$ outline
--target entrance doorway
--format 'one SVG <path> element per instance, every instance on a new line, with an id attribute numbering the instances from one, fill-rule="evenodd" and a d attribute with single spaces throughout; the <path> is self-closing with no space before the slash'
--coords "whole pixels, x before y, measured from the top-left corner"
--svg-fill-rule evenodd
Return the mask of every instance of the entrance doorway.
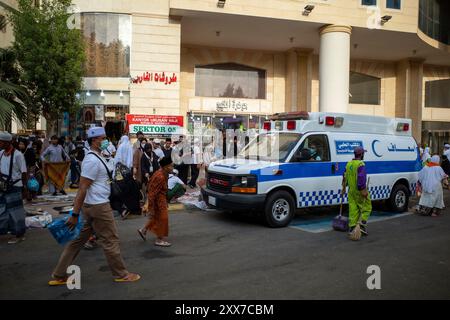
<path id="1" fill-rule="evenodd" d="M 123 134 L 125 130 L 125 121 L 107 121 L 105 127 L 106 134 L 110 141 L 116 144 L 117 144 Z"/>

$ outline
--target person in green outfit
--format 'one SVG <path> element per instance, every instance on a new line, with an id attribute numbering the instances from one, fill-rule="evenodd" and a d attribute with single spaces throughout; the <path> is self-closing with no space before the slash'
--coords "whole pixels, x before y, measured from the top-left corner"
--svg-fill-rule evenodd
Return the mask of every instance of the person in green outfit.
<path id="1" fill-rule="evenodd" d="M 361 221 L 360 226 L 362 235 L 367 236 L 367 222 L 372 210 L 372 206 L 370 196 L 367 187 L 367 175 L 364 162 L 363 162 L 365 150 L 361 147 L 354 148 L 354 159 L 347 163 L 343 179 L 343 191 L 348 185 L 349 189 L 348 192 L 349 214 L 349 226 L 350 230 L 349 233 L 351 233 L 358 223 L 359 216 L 361 215 Z"/>
<path id="2" fill-rule="evenodd" d="M 168 184 L 168 189 L 167 198 L 168 202 L 171 202 L 182 196 L 186 193 L 186 186 L 183 182 L 178 176 L 178 170 L 174 169 L 170 175 L 169 173 Z"/>

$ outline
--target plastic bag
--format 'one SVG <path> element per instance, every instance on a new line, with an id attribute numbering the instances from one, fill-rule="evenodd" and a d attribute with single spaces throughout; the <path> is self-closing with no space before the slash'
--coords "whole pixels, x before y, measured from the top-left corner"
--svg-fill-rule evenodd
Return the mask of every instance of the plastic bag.
<path id="1" fill-rule="evenodd" d="M 52 216 L 47 212 L 46 212 L 42 215 L 41 215 L 30 217 L 26 217 L 25 222 L 27 228 L 43 228 L 47 227 L 51 222 L 52 224 Z"/>
<path id="2" fill-rule="evenodd" d="M 60 219 L 54 221 L 50 224 L 47 227 L 52 235 L 59 244 L 62 245 L 66 244 L 66 243 L 76 239 L 80 234 L 84 223 L 81 214 L 78 219 L 78 223 L 74 229 L 71 232 L 68 227 L 65 223 L 66 223 L 70 216 Z"/>
<path id="3" fill-rule="evenodd" d="M 32 192 L 38 192 L 40 187 L 38 180 L 32 175 L 30 175 L 30 178 L 27 183 L 27 189 Z"/>

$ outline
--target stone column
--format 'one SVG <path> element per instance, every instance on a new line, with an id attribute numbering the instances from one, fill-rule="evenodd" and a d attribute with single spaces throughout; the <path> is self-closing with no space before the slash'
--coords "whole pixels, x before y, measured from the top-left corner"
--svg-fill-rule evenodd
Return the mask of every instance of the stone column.
<path id="1" fill-rule="evenodd" d="M 421 141 L 422 131 L 422 117 L 423 95 L 423 69 L 424 61 L 420 59 L 408 59 L 400 61 L 397 65 L 396 98 L 396 117 L 409 118 L 413 120 L 412 132 L 414 137 L 417 141 Z"/>
<path id="2" fill-rule="evenodd" d="M 286 54 L 286 111 L 311 111 L 312 82 L 313 56 L 313 50 L 309 49 L 290 49 Z"/>
<path id="3" fill-rule="evenodd" d="M 319 69 L 319 79 L 320 83 L 319 94 L 319 110 L 322 112 L 334 112 L 345 113 L 348 111 L 349 99 L 349 85 L 350 63 L 350 38 L 353 27 L 342 25 L 328 25 L 320 29 L 320 46 Z"/>

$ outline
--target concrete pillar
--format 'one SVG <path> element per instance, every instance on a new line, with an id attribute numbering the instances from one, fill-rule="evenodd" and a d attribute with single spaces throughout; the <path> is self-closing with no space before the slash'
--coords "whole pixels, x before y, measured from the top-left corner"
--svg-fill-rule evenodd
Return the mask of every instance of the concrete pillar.
<path id="1" fill-rule="evenodd" d="M 322 112 L 334 112 L 345 113 L 348 111 L 349 99 L 349 84 L 350 62 L 350 38 L 353 27 L 342 25 L 329 25 L 320 29 L 320 45 L 319 68 L 319 79 L 320 83 L 319 92 L 319 110 Z"/>
<path id="2" fill-rule="evenodd" d="M 417 141 L 421 141 L 422 131 L 422 117 L 423 95 L 423 69 L 424 61 L 420 59 L 409 59 L 400 61 L 397 65 L 396 96 L 396 117 L 409 118 L 413 120 L 412 132 L 414 137 Z"/>
<path id="3" fill-rule="evenodd" d="M 313 50 L 305 49 L 290 49 L 286 54 L 286 111 L 311 111 L 312 81 L 313 57 Z"/>

